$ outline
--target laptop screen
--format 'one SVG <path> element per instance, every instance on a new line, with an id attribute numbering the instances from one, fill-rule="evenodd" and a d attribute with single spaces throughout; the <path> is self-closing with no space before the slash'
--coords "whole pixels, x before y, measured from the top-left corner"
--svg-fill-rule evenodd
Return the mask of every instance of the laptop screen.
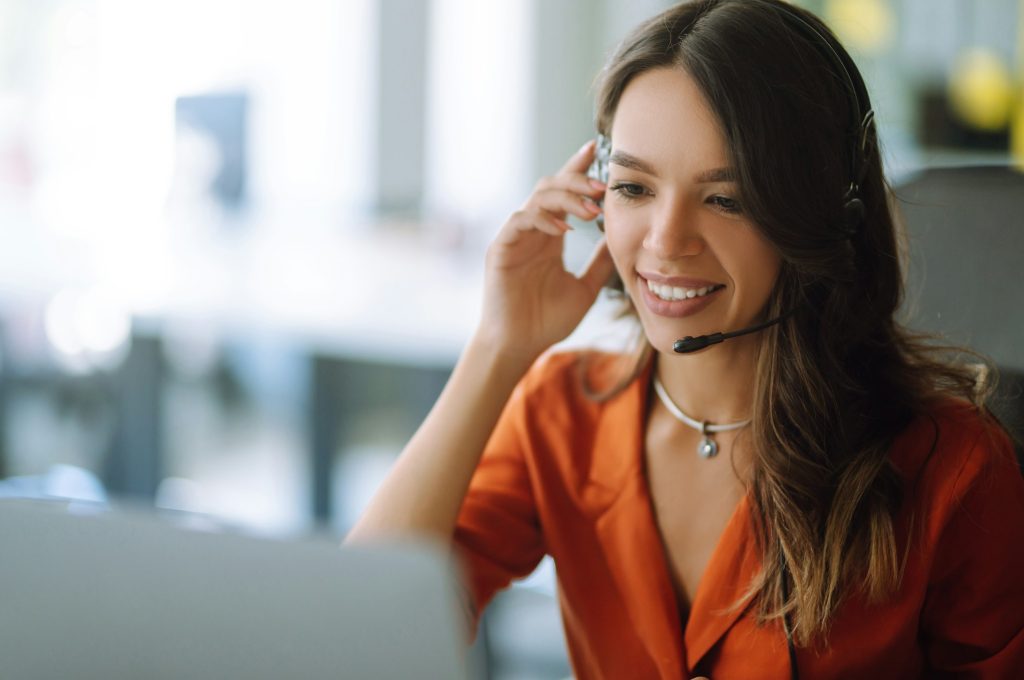
<path id="1" fill-rule="evenodd" d="M 333 542 L 268 540 L 230 534 L 186 530 L 153 516 L 120 512 L 76 512 L 74 504 L 0 500 L 0 666 L 4 678 L 150 678 L 466 678 L 464 634 L 447 557 L 425 546 L 403 545 L 341 548 Z"/>

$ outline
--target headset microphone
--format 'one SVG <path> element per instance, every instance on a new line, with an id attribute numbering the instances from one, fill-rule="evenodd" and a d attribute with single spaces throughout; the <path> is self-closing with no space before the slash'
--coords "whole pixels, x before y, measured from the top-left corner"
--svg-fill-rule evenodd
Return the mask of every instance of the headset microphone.
<path id="1" fill-rule="evenodd" d="M 674 352 L 681 354 L 691 353 L 722 342 L 728 339 L 756 332 L 780 322 L 792 314 L 792 310 L 775 318 L 757 325 L 726 333 L 719 332 L 707 335 L 693 336 L 687 336 L 675 342 L 673 346 Z"/>

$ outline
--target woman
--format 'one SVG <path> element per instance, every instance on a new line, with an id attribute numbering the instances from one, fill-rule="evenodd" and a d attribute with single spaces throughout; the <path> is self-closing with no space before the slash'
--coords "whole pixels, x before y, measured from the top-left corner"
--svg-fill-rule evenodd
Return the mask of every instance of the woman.
<path id="1" fill-rule="evenodd" d="M 596 155 L 593 143 L 586 144 L 557 174 L 541 181 L 523 208 L 508 219 L 488 251 L 483 320 L 433 410 L 402 455 L 349 539 L 398 534 L 431 535 L 452 545 L 466 565 L 467 600 L 474 617 L 499 588 L 530 572 L 545 553 L 554 557 L 570 658 L 580 678 L 918 677 L 948 674 L 999 679 L 1024 675 L 1024 487 L 1008 437 L 986 409 L 974 371 L 952 364 L 893 320 L 902 295 L 898 245 L 866 90 L 852 60 L 815 16 L 775 0 L 699 0 L 674 7 L 637 28 L 608 63 L 598 92 L 598 130 L 611 140 L 607 185 L 584 175 Z M 614 270 L 644 333 L 635 354 L 543 353 L 576 326 Z M 602 215 L 606 237 L 579 278 L 563 270 L 561 254 L 568 213 L 586 220 Z M 703 337 L 726 331 L 745 331 L 701 348 Z"/>

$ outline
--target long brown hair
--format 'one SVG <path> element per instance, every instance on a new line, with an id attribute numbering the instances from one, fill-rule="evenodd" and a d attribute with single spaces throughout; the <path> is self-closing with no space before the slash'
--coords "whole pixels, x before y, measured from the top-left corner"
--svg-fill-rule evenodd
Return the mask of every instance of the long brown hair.
<path id="1" fill-rule="evenodd" d="M 869 125 L 860 191 L 866 211 L 856 234 L 844 233 L 844 194 L 849 184 L 858 122 L 847 81 L 821 43 L 827 38 L 860 92 L 860 111 L 868 111 L 867 92 L 853 61 L 826 26 L 811 13 L 775 0 L 696 0 L 673 7 L 640 25 L 620 46 L 600 76 L 597 103 L 597 128 L 608 136 L 621 94 L 634 76 L 654 68 L 683 68 L 694 78 L 719 120 L 738 174 L 743 210 L 780 252 L 783 263 L 766 311 L 769 318 L 790 312 L 783 322 L 763 332 L 757 361 L 752 431 L 756 457 L 749 495 L 763 567 L 739 603 L 755 602 L 758 619 L 764 623 L 790 614 L 798 644 L 827 640 L 828 628 L 843 598 L 857 587 L 871 601 L 879 601 L 899 588 L 906 551 L 898 548 L 894 520 L 903 500 L 900 480 L 887 455 L 894 438 L 939 398 L 953 396 L 983 404 L 975 371 L 946 359 L 948 349 L 902 327 L 895 317 L 903 299 L 902 237 L 896 226 L 874 128 Z M 650 346 L 642 346 L 623 387 L 650 355 Z M 794 29 L 794 15 L 821 34 Z"/>

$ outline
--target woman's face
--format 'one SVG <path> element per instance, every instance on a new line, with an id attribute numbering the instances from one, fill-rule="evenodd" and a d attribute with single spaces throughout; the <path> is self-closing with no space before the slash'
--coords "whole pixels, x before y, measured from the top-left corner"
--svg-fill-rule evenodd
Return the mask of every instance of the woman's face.
<path id="1" fill-rule="evenodd" d="M 605 203 L 605 231 L 610 253 L 637 311 L 646 334 L 655 349 L 669 353 L 675 340 L 685 336 L 737 330 L 760 320 L 782 262 L 776 250 L 744 214 L 725 140 L 715 117 L 694 80 L 682 69 L 659 68 L 637 75 L 624 90 L 614 116 L 608 187 Z"/>

